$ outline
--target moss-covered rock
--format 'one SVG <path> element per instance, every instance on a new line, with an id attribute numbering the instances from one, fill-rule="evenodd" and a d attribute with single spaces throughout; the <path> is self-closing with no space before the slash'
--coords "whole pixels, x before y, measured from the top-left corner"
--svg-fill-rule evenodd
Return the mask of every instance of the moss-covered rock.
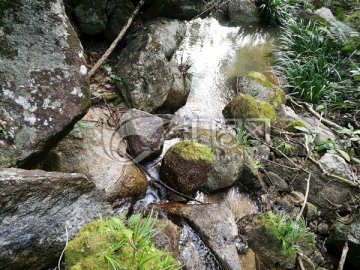
<path id="1" fill-rule="evenodd" d="M 277 265 L 283 268 L 290 269 L 295 266 L 297 253 L 302 252 L 305 256 L 310 256 L 315 253 L 315 239 L 313 233 L 308 232 L 304 222 L 297 223 L 284 215 L 274 214 L 270 212 L 254 217 L 245 228 L 245 234 L 249 237 L 248 242 L 250 248 L 270 267 Z"/>
<path id="2" fill-rule="evenodd" d="M 263 101 L 268 102 L 276 108 L 285 103 L 286 99 L 286 96 L 284 91 L 274 84 L 263 74 L 259 72 L 250 72 L 243 77 L 237 78 L 237 90 L 241 93 L 251 95 L 257 99 Z"/>
<path id="3" fill-rule="evenodd" d="M 128 222 L 124 217 L 95 221 L 84 226 L 74 240 L 69 243 L 65 252 L 66 268 L 72 270 L 87 270 L 89 269 L 100 270 L 114 269 L 113 265 L 117 266 L 121 265 L 121 269 L 134 270 L 156 269 L 160 270 L 165 269 L 178 269 L 179 263 L 174 259 L 168 253 L 155 248 L 150 238 L 158 231 L 155 228 L 155 221 L 149 217 L 142 220 L 139 215 L 130 217 Z"/>
<path id="4" fill-rule="evenodd" d="M 241 94 L 235 98 L 228 104 L 226 106 L 223 111 L 223 115 L 227 118 L 232 118 L 249 119 L 260 118 L 269 119 L 271 123 L 275 122 L 276 118 L 276 112 L 274 107 L 270 103 L 258 100 L 253 97 L 249 95 Z"/>
<path id="5" fill-rule="evenodd" d="M 212 167 L 215 158 L 213 149 L 205 145 L 192 141 L 185 140 L 178 143 L 171 147 L 164 156 L 160 172 L 161 180 L 174 189 L 188 195 L 192 195 L 205 184 L 210 170 Z"/>

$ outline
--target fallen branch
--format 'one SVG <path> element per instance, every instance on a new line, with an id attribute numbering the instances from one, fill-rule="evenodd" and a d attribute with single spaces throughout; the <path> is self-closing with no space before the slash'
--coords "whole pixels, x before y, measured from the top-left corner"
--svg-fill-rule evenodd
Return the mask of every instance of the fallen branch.
<path id="1" fill-rule="evenodd" d="M 90 78 L 96 71 L 101 65 L 108 57 L 114 49 L 118 43 L 122 38 L 130 26 L 135 17 L 139 11 L 139 10 L 143 5 L 145 1 L 146 0 L 141 0 L 137 5 L 132 14 L 129 18 L 126 24 L 125 24 L 120 32 L 116 38 L 105 53 L 104 54 L 98 61 L 94 66 L 88 73 L 88 77 Z"/>
<path id="2" fill-rule="evenodd" d="M 346 241 L 343 248 L 341 257 L 339 263 L 337 270 L 343 270 L 343 269 L 347 255 L 349 249 L 348 245 L 348 241 Z"/>
<path id="3" fill-rule="evenodd" d="M 342 129 L 342 127 L 331 121 L 323 118 L 322 116 L 313 109 L 311 105 L 305 102 L 303 102 L 297 101 L 299 102 L 294 101 L 291 97 L 287 97 L 290 102 L 297 106 L 302 108 L 306 110 L 313 115 L 322 123 L 328 126 L 329 127 L 337 129 Z"/>
<path id="4" fill-rule="evenodd" d="M 307 180 L 307 185 L 306 192 L 303 204 L 301 209 L 299 213 L 296 218 L 296 222 L 300 222 L 299 221 L 305 208 L 307 202 L 309 191 L 310 185 L 311 173 L 310 173 Z"/>

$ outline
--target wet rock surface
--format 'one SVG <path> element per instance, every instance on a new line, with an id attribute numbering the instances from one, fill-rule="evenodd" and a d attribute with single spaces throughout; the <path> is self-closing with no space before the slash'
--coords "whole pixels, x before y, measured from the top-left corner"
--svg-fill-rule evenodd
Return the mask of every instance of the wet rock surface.
<path id="1" fill-rule="evenodd" d="M 255 0 L 230 0 L 227 6 L 227 11 L 229 18 L 230 23 L 237 25 L 245 23 L 245 24 L 258 23 L 260 22 L 260 18 L 258 8 L 255 4 Z"/>
<path id="2" fill-rule="evenodd" d="M 0 231 L 0 264 L 2 269 L 45 269 L 56 264 L 66 243 L 66 227 L 69 239 L 73 238 L 83 225 L 98 218 L 100 214 L 104 216 L 112 213 L 111 207 L 104 199 L 100 192 L 96 190 L 95 185 L 82 174 L 69 174 L 36 170 L 6 169 L 0 169 Z"/>
<path id="3" fill-rule="evenodd" d="M 138 198 L 144 196 L 147 186 L 146 176 L 135 164 L 126 157 L 126 147 L 122 138 L 116 129 L 109 127 L 106 123 L 96 126 L 95 122 L 101 119 L 106 119 L 106 111 L 96 108 L 90 110 L 81 123 L 76 125 L 74 130 L 63 140 L 62 140 L 51 154 L 43 165 L 44 169 L 72 173 L 81 173 L 85 175 L 95 184 L 97 189 L 105 191 L 104 196 L 110 201 L 127 197 Z"/>
<path id="4" fill-rule="evenodd" d="M 237 270 L 241 269 L 240 263 L 235 244 L 237 237 L 237 229 L 234 218 L 230 210 L 226 207 L 213 204 L 195 205 L 187 205 L 172 203 L 174 204 L 162 205 L 157 205 L 156 208 L 160 208 L 169 214 L 183 218 L 190 226 L 195 231 L 196 231 L 204 243 L 206 243 L 218 262 L 221 269 L 230 269 Z"/>
<path id="5" fill-rule="evenodd" d="M 0 57 L 0 119 L 6 123 L 7 139 L 0 138 L 0 167 L 8 167 L 17 165 L 24 166 L 31 156 L 33 160 L 36 155 L 53 145 L 63 137 L 69 131 L 71 127 L 86 111 L 90 103 L 89 85 L 86 76 L 87 71 L 83 55 L 83 50 L 77 37 L 65 14 L 62 1 L 18 1 L 0 4 L 0 29 L 7 29 L 6 36 L 3 30 L 0 35 L 1 50 Z"/>
<path id="6" fill-rule="evenodd" d="M 132 157 L 136 162 L 145 162 L 143 161 L 154 159 L 160 155 L 162 151 L 164 142 L 164 124 L 161 118 L 143 111 L 133 109 L 122 115 L 120 122 L 120 128 L 123 138 L 127 141 L 129 150 Z"/>
<path id="7" fill-rule="evenodd" d="M 168 45 L 170 39 L 176 44 L 181 34 L 182 24 L 177 23 L 178 27 L 175 31 L 165 27 L 163 31 L 169 34 L 166 39 L 162 31 L 157 31 L 155 34 L 147 31 L 142 31 L 133 39 L 129 43 L 120 53 L 117 72 L 121 76 L 122 80 L 116 84 L 117 89 L 124 98 L 128 106 L 142 110 L 147 112 L 151 112 L 161 107 L 167 99 L 169 94 L 173 94 L 173 97 L 165 104 L 168 109 L 175 110 L 184 103 L 189 92 L 184 88 L 182 75 L 181 75 L 175 60 L 168 61 L 166 55 L 170 55 L 173 47 Z M 170 28 L 175 27 L 168 22 L 164 21 L 167 24 L 171 25 Z"/>

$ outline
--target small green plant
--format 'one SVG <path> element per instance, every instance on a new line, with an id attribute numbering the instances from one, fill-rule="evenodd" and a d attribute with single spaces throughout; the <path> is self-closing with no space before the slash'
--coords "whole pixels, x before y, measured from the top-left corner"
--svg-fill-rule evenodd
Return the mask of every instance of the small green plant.
<path id="1" fill-rule="evenodd" d="M 247 147 L 249 146 L 249 142 L 247 134 L 245 125 L 243 123 L 237 130 L 236 138 L 239 144 L 243 146 Z"/>
<path id="2" fill-rule="evenodd" d="M 113 74 L 111 66 L 109 64 L 105 64 L 102 66 L 105 71 L 106 71 L 107 75 L 106 80 L 107 78 L 107 81 L 111 84 L 115 84 L 117 80 L 118 81 L 121 81 L 121 78 L 118 76 L 114 74 Z"/>
<path id="3" fill-rule="evenodd" d="M 267 212 L 262 216 L 262 220 L 269 234 L 273 236 L 280 241 L 281 245 L 281 250 L 283 254 L 295 254 L 301 251 L 300 242 L 304 242 L 308 244 L 314 244 L 315 242 L 314 235 L 308 231 L 304 219 L 302 219 L 298 222 L 297 222 L 284 214 L 275 214 L 271 212 Z"/>
<path id="4" fill-rule="evenodd" d="M 156 219 L 153 219 L 151 214 L 144 218 L 137 214 L 132 216 L 127 220 L 123 214 L 118 217 L 110 217 L 105 220 L 101 219 L 91 223 L 82 228 L 74 240 L 69 243 L 65 253 L 65 257 L 67 269 L 76 270 L 96 269 L 133 270 L 146 270 L 150 269 L 159 270 L 167 269 L 172 270 L 181 268 L 179 262 L 168 253 L 155 248 L 151 239 L 160 232 L 161 228 L 156 227 Z"/>

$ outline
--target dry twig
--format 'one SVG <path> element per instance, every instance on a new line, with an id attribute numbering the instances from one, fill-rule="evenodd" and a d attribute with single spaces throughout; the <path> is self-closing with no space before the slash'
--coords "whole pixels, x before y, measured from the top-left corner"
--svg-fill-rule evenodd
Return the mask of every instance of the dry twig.
<path id="1" fill-rule="evenodd" d="M 141 0 L 136 7 L 132 14 L 129 18 L 127 22 L 123 27 L 119 34 L 113 42 L 108 49 L 89 72 L 88 75 L 89 79 L 92 76 L 101 65 L 108 57 L 114 49 L 118 43 L 123 37 L 126 32 L 130 26 L 133 20 L 137 14 L 139 10 L 143 5 L 145 1 L 146 0 Z"/>
<path id="2" fill-rule="evenodd" d="M 348 245 L 348 241 L 346 241 L 343 248 L 341 257 L 339 263 L 337 270 L 342 270 L 344 266 L 347 254 L 349 249 Z"/>
<path id="3" fill-rule="evenodd" d="M 65 251 L 68 245 L 69 237 L 67 228 L 65 225 L 66 237 L 66 243 L 64 248 L 61 253 L 60 257 L 58 261 L 58 270 L 61 270 L 61 261 Z"/>
<path id="4" fill-rule="evenodd" d="M 310 173 L 307 180 L 307 185 L 306 192 L 303 204 L 301 209 L 299 213 L 296 218 L 296 222 L 298 222 L 300 219 L 305 208 L 307 202 L 309 191 L 310 185 L 311 173 Z"/>

